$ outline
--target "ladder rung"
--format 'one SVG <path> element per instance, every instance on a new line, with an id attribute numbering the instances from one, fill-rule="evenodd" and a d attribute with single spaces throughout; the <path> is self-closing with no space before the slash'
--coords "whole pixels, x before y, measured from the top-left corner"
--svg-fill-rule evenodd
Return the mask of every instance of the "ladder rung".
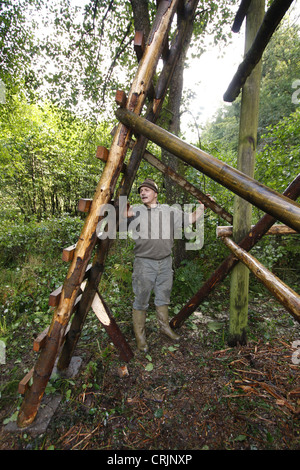
<path id="1" fill-rule="evenodd" d="M 50 327 L 49 326 L 39 334 L 35 339 L 33 343 L 33 349 L 36 353 L 37 352 L 45 346 L 46 341 L 48 332 Z"/>
<path id="2" fill-rule="evenodd" d="M 56 306 L 59 304 L 61 294 L 63 286 L 60 286 L 50 294 L 49 299 L 49 306 L 55 307 Z M 87 278 L 90 271 L 92 267 L 92 264 L 89 264 L 86 270 L 84 278 L 85 279 Z"/>
<path id="3" fill-rule="evenodd" d="M 108 158 L 109 153 L 108 149 L 102 146 L 98 146 L 97 149 L 96 158 L 100 159 L 101 161 L 106 162 Z"/>
<path id="4" fill-rule="evenodd" d="M 77 243 L 64 249 L 62 255 L 62 260 L 68 262 L 73 260 L 74 255 Z"/>
<path id="5" fill-rule="evenodd" d="M 18 391 L 20 394 L 24 394 L 28 388 L 29 386 L 29 382 L 33 375 L 34 368 L 32 368 L 24 377 L 19 383 L 18 387 Z"/>
<path id="6" fill-rule="evenodd" d="M 142 57 L 145 47 L 145 38 L 143 32 L 144 31 L 137 31 L 135 32 L 134 43 L 134 49 L 136 53 L 138 61 L 140 61 Z"/>
<path id="7" fill-rule="evenodd" d="M 53 307 L 58 305 L 60 298 L 63 286 L 60 286 L 50 294 L 49 299 L 49 306 L 53 306 Z"/>
<path id="8" fill-rule="evenodd" d="M 83 212 L 89 212 L 92 203 L 92 199 L 87 199 L 83 198 L 79 200 L 78 205 L 78 211 Z"/>
<path id="9" fill-rule="evenodd" d="M 38 352 L 45 347 L 50 326 L 49 326 L 43 330 L 36 338 L 33 343 L 33 351 Z M 79 295 L 76 299 L 76 300 L 73 307 L 72 313 L 77 305 L 81 299 L 82 295 Z M 64 340 L 70 328 L 70 324 L 69 322 L 65 331 L 63 340 Z"/>
<path id="10" fill-rule="evenodd" d="M 127 97 L 125 92 L 121 90 L 117 90 L 115 98 L 116 103 L 121 107 L 126 107 Z"/>

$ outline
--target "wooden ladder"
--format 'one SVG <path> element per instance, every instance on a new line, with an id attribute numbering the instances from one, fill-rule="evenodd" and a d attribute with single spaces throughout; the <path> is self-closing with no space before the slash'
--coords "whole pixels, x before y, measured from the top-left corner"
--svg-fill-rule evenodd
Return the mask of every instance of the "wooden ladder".
<path id="1" fill-rule="evenodd" d="M 49 303 L 55 308 L 50 326 L 38 336 L 34 343 L 34 349 L 40 353 L 34 367 L 19 384 L 19 391 L 25 394 L 18 416 L 17 425 L 22 428 L 30 425 L 34 420 L 56 360 L 58 370 L 63 371 L 68 367 L 81 332 L 87 314 L 92 307 L 114 343 L 118 349 L 122 359 L 128 361 L 133 357 L 133 353 L 117 325 L 98 288 L 108 252 L 112 243 L 110 239 L 99 240 L 96 233 L 101 207 L 112 202 L 115 192 L 114 205 L 118 209 L 118 196 L 128 196 L 147 145 L 147 139 L 139 135 L 133 145 L 132 140 L 132 131 L 120 122 L 116 130 L 109 150 L 102 147 L 97 148 L 97 157 L 106 161 L 104 169 L 96 189 L 93 200 L 81 199 L 78 208 L 88 214 L 77 243 L 65 249 L 63 253 L 63 259 L 70 262 L 68 273 L 62 286 L 50 294 Z M 127 97 L 124 92 L 117 91 L 116 100 L 120 106 L 140 115 L 148 97 L 149 101 L 145 115 L 146 119 L 152 122 L 157 120 L 176 64 L 180 55 L 187 32 L 188 22 L 193 22 L 195 11 L 199 0 L 185 0 L 185 21 L 173 37 L 169 48 L 168 36 L 175 13 L 182 14 L 182 3 L 178 0 L 161 0 L 158 4 L 156 16 L 147 41 L 139 31 L 135 34 L 135 50 L 139 61 L 136 74 Z M 154 90 L 153 79 L 159 59 L 163 56 L 164 64 Z M 133 146 L 130 158 L 124 169 L 124 163 L 127 151 Z M 125 171 L 117 192 L 116 187 L 121 171 Z M 94 248 L 97 248 L 92 263 L 90 263 Z M 73 313 L 73 321 L 69 323 Z"/>

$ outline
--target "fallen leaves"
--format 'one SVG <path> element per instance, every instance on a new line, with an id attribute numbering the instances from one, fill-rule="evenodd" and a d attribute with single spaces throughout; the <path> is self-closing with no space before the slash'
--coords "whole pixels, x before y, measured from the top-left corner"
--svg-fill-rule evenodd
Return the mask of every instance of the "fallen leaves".
<path id="1" fill-rule="evenodd" d="M 300 396 L 299 377 L 300 368 L 287 360 L 292 358 L 293 351 L 293 347 L 284 341 L 279 339 L 277 345 L 266 343 L 259 343 L 254 345 L 245 346 L 241 351 L 242 356 L 235 359 L 229 363 L 230 367 L 234 370 L 234 374 L 240 377 L 232 381 L 231 384 L 232 393 L 225 395 L 226 398 L 238 398 L 243 397 L 252 399 L 256 397 L 265 398 L 272 398 L 277 406 L 282 407 L 285 414 L 288 411 L 296 415 L 300 413 Z M 286 373 L 289 377 L 291 383 L 298 385 L 292 390 L 286 390 L 286 383 L 282 381 L 283 367 Z M 230 352 L 230 348 L 214 352 L 215 356 L 223 355 Z"/>

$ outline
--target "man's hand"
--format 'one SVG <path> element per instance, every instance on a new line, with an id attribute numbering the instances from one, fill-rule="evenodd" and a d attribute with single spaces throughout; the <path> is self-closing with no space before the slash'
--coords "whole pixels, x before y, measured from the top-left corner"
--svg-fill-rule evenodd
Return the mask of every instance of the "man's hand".
<path id="1" fill-rule="evenodd" d="M 189 220 L 191 224 L 195 222 L 203 215 L 205 207 L 202 202 L 198 200 L 199 205 L 196 210 L 189 215 Z"/>
<path id="2" fill-rule="evenodd" d="M 134 214 L 133 210 L 129 203 L 127 203 L 127 209 L 125 217 L 129 218 L 133 216 Z"/>

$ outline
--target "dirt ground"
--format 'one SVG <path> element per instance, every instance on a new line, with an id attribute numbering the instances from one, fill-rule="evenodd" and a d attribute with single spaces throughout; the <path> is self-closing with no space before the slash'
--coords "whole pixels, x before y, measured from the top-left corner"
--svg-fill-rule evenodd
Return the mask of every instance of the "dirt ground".
<path id="1" fill-rule="evenodd" d="M 6 433 L 3 425 L 0 432 L 0 449 L 19 450 L 23 449 L 90 450 L 300 450 L 300 351 L 294 341 L 300 340 L 299 325 L 274 331 L 271 338 L 250 339 L 247 345 L 229 349 L 224 338 L 224 330 L 220 329 L 220 318 L 209 325 L 202 321 L 201 314 L 196 315 L 179 330 L 181 340 L 175 344 L 160 334 L 152 320 L 147 323 L 149 350 L 148 354 L 137 353 L 132 336 L 129 341 L 136 355 L 127 365 L 119 360 L 117 351 L 104 336 L 100 338 L 89 336 L 89 347 L 78 346 L 77 355 L 83 355 L 83 364 L 79 373 L 72 381 L 62 381 L 56 386 L 55 393 L 62 393 L 62 400 L 45 433 L 33 438 L 29 432 L 17 433 Z M 13 413 L 13 404 L 8 402 L 1 411 L 1 422 Z"/>

